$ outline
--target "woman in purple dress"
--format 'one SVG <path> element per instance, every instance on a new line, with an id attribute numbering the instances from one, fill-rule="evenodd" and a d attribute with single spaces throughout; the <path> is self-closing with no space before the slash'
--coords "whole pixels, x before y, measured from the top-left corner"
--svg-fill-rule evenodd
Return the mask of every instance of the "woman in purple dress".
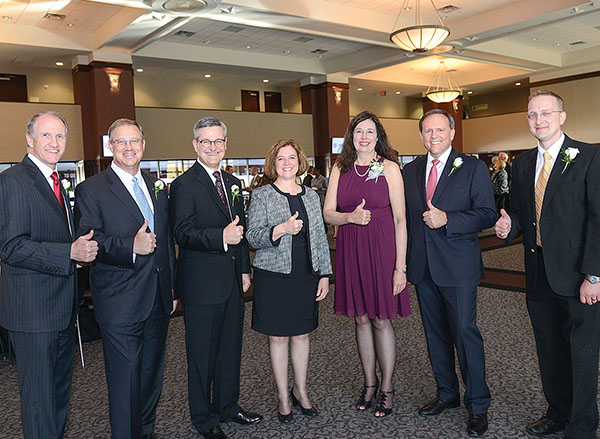
<path id="1" fill-rule="evenodd" d="M 325 219 L 329 224 L 340 225 L 337 237 L 334 310 L 336 314 L 354 317 L 359 355 L 363 369 L 365 382 L 356 406 L 358 410 L 368 410 L 376 397 L 374 416 L 383 417 L 391 414 L 394 390 L 392 380 L 396 358 L 396 342 L 391 320 L 397 317 L 411 315 L 406 278 L 406 259 L 407 237 L 403 180 L 398 163 L 398 153 L 390 146 L 385 130 L 375 114 L 363 111 L 352 119 L 345 135 L 342 152 L 333 168 L 323 210 Z M 376 374 L 377 360 L 381 371 L 381 391 L 378 398 L 379 381 Z"/>

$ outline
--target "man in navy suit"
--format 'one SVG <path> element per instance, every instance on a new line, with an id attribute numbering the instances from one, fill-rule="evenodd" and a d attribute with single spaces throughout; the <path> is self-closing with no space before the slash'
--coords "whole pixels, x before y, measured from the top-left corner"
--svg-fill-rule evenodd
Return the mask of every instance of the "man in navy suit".
<path id="1" fill-rule="evenodd" d="M 55 439 L 63 437 L 67 418 L 75 337 L 75 318 L 77 307 L 76 262 L 92 262 L 98 251 L 97 243 L 91 240 L 93 229 L 73 242 L 73 223 L 69 201 L 56 172 L 56 166 L 65 152 L 68 126 L 63 117 L 53 111 L 34 115 L 28 123 L 26 138 L 29 152 L 21 162 L 0 174 L 0 250 L 1 270 L 0 305 L 0 325 L 9 330 L 12 343 L 15 349 L 21 405 L 23 433 L 25 439 Z"/>
<path id="2" fill-rule="evenodd" d="M 539 436 L 548 436 L 564 433 L 566 439 L 595 439 L 598 422 L 597 396 L 598 364 L 600 337 L 600 201 L 600 150 L 598 146 L 576 141 L 565 135 L 561 128 L 567 118 L 562 97 L 548 90 L 538 90 L 529 97 L 527 119 L 531 133 L 538 141 L 537 147 L 520 155 L 514 162 L 510 201 L 510 215 L 503 210 L 496 226 L 496 235 L 507 242 L 522 235 L 525 250 L 526 292 L 527 306 L 532 324 L 537 350 L 542 386 L 548 405 L 546 413 L 539 419 L 526 426 L 527 433 Z"/>
<path id="3" fill-rule="evenodd" d="M 416 287 L 430 360 L 437 384 L 437 396 L 420 409 L 419 414 L 423 416 L 433 416 L 460 405 L 459 387 L 455 367 L 454 348 L 456 347 L 462 377 L 466 387 L 464 402 L 469 412 L 467 431 L 470 436 L 482 436 L 488 428 L 487 411 L 491 399 L 485 376 L 484 343 L 476 324 L 477 286 L 483 275 L 483 266 L 477 233 L 481 230 L 493 226 L 497 218 L 489 174 L 483 162 L 455 151 L 451 146 L 455 133 L 453 117 L 446 111 L 435 109 L 426 113 L 419 122 L 420 136 L 429 154 L 416 159 L 403 169 L 407 212 L 408 232 L 407 277 Z"/>
<path id="4" fill-rule="evenodd" d="M 100 328 L 103 343 L 106 374 L 109 396 L 110 421 L 113 439 L 129 439 L 152 438 L 157 406 L 162 388 L 165 346 L 170 315 L 177 304 L 173 295 L 174 249 L 168 214 L 168 197 L 165 183 L 139 170 L 145 147 L 145 140 L 141 126 L 130 119 L 117 119 L 108 130 L 110 148 L 113 153 L 113 161 L 105 171 L 86 180 L 76 187 L 75 222 L 78 236 L 94 229 L 94 239 L 99 245 L 98 257 L 91 270 L 91 285 L 95 316 Z"/>
<path id="5" fill-rule="evenodd" d="M 174 235 L 180 250 L 177 267 L 176 286 L 183 303 L 188 369 L 188 395 L 192 423 L 205 439 L 227 439 L 219 424 L 225 420 L 244 424 L 254 424 L 262 421 L 262 416 L 244 410 L 238 405 L 244 309 L 244 293 L 250 286 L 250 265 L 248 244 L 244 235 L 245 217 L 243 199 L 240 194 L 241 182 L 235 177 L 219 169 L 227 147 L 227 130 L 224 123 L 213 117 L 206 117 L 199 120 L 193 127 L 193 145 L 198 157 L 197 162 L 172 183 L 170 205 Z"/>

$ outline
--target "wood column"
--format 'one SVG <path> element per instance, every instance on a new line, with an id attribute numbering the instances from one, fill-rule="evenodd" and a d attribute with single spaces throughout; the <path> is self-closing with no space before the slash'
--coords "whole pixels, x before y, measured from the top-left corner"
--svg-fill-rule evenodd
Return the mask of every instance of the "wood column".
<path id="1" fill-rule="evenodd" d="M 452 115 L 455 121 L 455 136 L 452 145 L 455 150 L 462 153 L 463 149 L 462 121 L 463 119 L 463 100 L 461 95 L 457 98 L 449 103 L 436 103 L 424 97 L 422 102 L 424 115 L 428 111 L 438 108 L 446 111 Z"/>
<path id="2" fill-rule="evenodd" d="M 327 171 L 324 167 L 326 157 L 331 156 L 331 137 L 344 137 L 349 121 L 349 85 L 345 83 L 324 82 L 320 84 L 311 84 L 301 87 L 302 114 L 312 114 L 313 124 L 314 152 L 316 165 L 322 168 L 322 172 L 325 176 Z M 332 155 L 331 159 L 332 163 L 335 159 Z"/>
<path id="3" fill-rule="evenodd" d="M 75 103 L 81 105 L 84 158 L 84 166 L 86 177 L 91 176 L 105 169 L 111 163 L 111 158 L 105 158 L 102 153 L 102 136 L 107 133 L 110 126 L 116 119 L 121 118 L 135 119 L 135 110 L 133 86 L 133 70 L 131 64 L 94 61 L 87 65 L 79 64 L 72 69 Z M 113 79 L 112 84 L 109 75 L 118 75 L 118 83 Z"/>

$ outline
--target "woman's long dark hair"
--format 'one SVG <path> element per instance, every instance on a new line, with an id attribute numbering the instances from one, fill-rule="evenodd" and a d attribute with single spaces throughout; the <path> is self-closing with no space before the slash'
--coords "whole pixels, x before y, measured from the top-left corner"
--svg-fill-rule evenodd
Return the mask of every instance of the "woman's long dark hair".
<path id="1" fill-rule="evenodd" d="M 363 111 L 354 117 L 349 124 L 345 134 L 342 151 L 336 162 L 339 167 L 342 174 L 348 171 L 353 165 L 357 158 L 357 153 L 353 141 L 353 134 L 357 125 L 366 120 L 372 120 L 376 127 L 378 140 L 376 144 L 375 151 L 378 155 L 398 164 L 398 152 L 393 149 L 390 144 L 384 128 L 377 116 L 373 113 L 367 111 Z"/>

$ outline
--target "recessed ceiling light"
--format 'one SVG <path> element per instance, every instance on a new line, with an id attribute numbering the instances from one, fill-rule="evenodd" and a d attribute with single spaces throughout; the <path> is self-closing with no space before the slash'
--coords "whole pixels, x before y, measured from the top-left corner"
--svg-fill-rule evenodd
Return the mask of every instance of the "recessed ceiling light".
<path id="1" fill-rule="evenodd" d="M 282 53 L 286 54 L 290 54 L 290 50 L 286 50 Z"/>
<path id="2" fill-rule="evenodd" d="M 401 93 L 401 91 L 396 91 L 395 93 L 396 95 L 400 95 Z"/>
<path id="3" fill-rule="evenodd" d="M 57 61 L 55 64 L 58 66 L 62 66 L 65 64 L 61 61 Z"/>
<path id="4" fill-rule="evenodd" d="M 520 86 L 521 84 L 521 82 L 517 82 L 516 81 L 515 86 Z"/>
<path id="5" fill-rule="evenodd" d="M 554 43 L 553 46 L 556 47 L 560 47 L 560 43 L 556 42 L 558 43 Z"/>
<path id="6" fill-rule="evenodd" d="M 247 49 L 252 49 L 252 46 L 251 45 L 247 45 L 246 48 Z"/>
<path id="7" fill-rule="evenodd" d="M 357 91 L 363 91 L 363 89 L 364 88 L 361 87 L 357 88 Z"/>
<path id="8" fill-rule="evenodd" d="M 467 91 L 468 96 L 469 95 L 473 94 L 473 91 Z"/>
<path id="9" fill-rule="evenodd" d="M 13 17 L 9 15 L 6 15 L 2 17 L 4 20 L 11 20 Z"/>
<path id="10" fill-rule="evenodd" d="M 537 41 L 537 39 L 538 38 L 534 37 L 533 36 L 532 41 Z"/>
<path id="11" fill-rule="evenodd" d="M 73 27 L 74 25 L 74 23 L 67 23 L 68 28 L 69 27 Z"/>
<path id="12" fill-rule="evenodd" d="M 141 73 L 142 72 L 145 70 L 142 68 L 137 68 L 136 71 L 137 72 Z"/>
<path id="13" fill-rule="evenodd" d="M 263 79 L 263 83 L 268 83 L 269 81 L 269 79 Z"/>
<path id="14" fill-rule="evenodd" d="M 208 44 L 206 45 L 211 44 L 211 40 L 205 40 L 204 39 L 203 44 Z"/>
<path id="15" fill-rule="evenodd" d="M 210 78 L 213 76 L 210 74 L 204 74 L 204 77 L 206 78 Z"/>

